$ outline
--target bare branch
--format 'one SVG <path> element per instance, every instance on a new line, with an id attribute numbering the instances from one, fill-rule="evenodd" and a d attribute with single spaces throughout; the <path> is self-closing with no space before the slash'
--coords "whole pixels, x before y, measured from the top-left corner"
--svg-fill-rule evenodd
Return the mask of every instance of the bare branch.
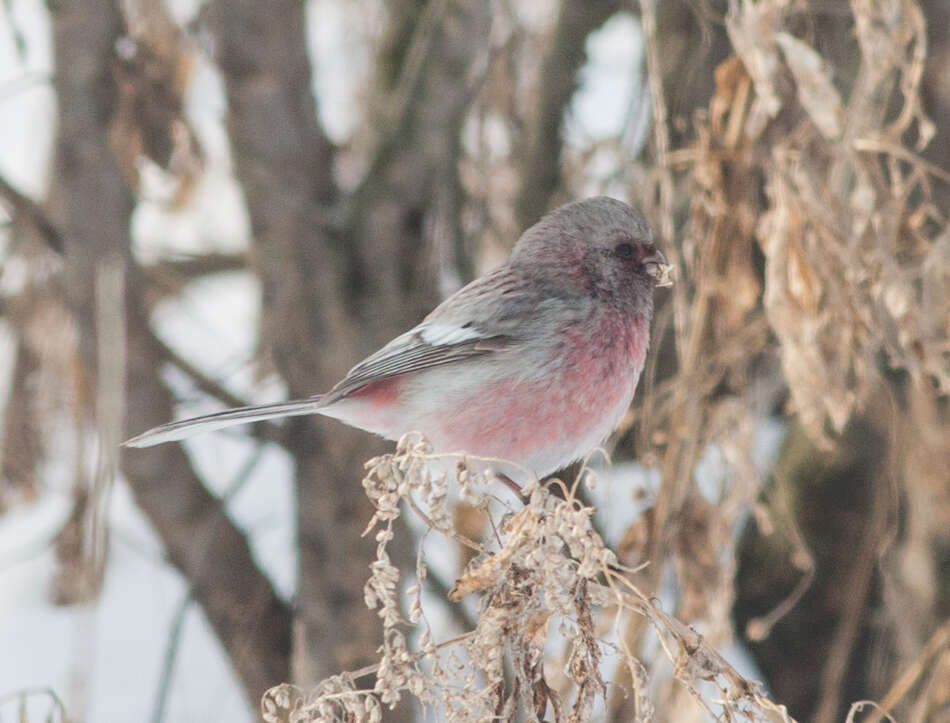
<path id="1" fill-rule="evenodd" d="M 171 623 L 152 718 L 153 723 L 163 723 L 166 706 L 176 659 L 183 636 L 185 616 L 190 605 L 194 602 L 193 587 L 190 586 L 177 607 Z M 219 501 L 215 523 L 215 529 L 227 520 L 227 506 L 234 497 L 245 486 L 261 459 L 261 448 L 257 447 L 251 454 Z M 207 565 L 207 560 L 203 560 L 199 566 L 198 577 L 203 576 Z M 201 552 L 202 556 L 206 555 L 211 549 L 206 545 Z"/>
<path id="2" fill-rule="evenodd" d="M 219 501 L 211 495 L 195 474 L 180 445 L 164 445 L 154 448 L 123 453 L 122 466 L 137 502 L 149 516 L 165 544 L 169 558 L 191 583 L 193 592 L 226 649 L 251 701 L 255 699 L 267 682 L 286 678 L 289 673 L 291 634 L 291 610 L 277 597 L 266 577 L 257 568 L 243 533 L 221 514 Z M 129 422 L 142 429 L 168 420 L 172 415 L 171 397 L 155 376 L 162 354 L 139 311 L 132 310 L 129 319 Z"/>
<path id="3" fill-rule="evenodd" d="M 240 253 L 212 253 L 166 259 L 144 267 L 143 272 L 150 282 L 163 289 L 167 288 L 169 293 L 176 293 L 180 284 L 199 277 L 221 273 L 247 270 L 249 265 L 247 254 Z"/>
<path id="4" fill-rule="evenodd" d="M 202 392 L 222 402 L 226 407 L 240 407 L 249 406 L 251 402 L 234 394 L 216 380 L 209 376 L 153 334 L 154 343 L 160 348 L 166 360 L 188 375 Z M 249 425 L 250 434 L 262 441 L 268 441 L 283 445 L 286 444 L 286 436 L 279 427 L 267 422 Z"/>
<path id="5" fill-rule="evenodd" d="M 449 4 L 448 0 L 432 0 L 423 6 L 421 16 L 413 23 L 407 49 L 403 55 L 395 59 L 400 71 L 396 84 L 389 92 L 381 122 L 376 123 L 379 134 L 362 182 L 353 195 L 350 206 L 355 211 L 361 208 L 360 200 L 366 187 L 377 182 L 384 167 L 389 164 L 400 147 L 404 147 L 413 121 L 418 117 L 422 99 L 424 72 L 427 61 L 431 59 L 436 32 L 443 21 Z M 346 226 L 353 225 L 351 218 Z M 387 62 L 394 59 L 387 57 Z"/>
<path id="6" fill-rule="evenodd" d="M 36 490 L 36 475 L 41 449 L 41 443 L 32 407 L 31 379 L 38 366 L 38 359 L 21 340 L 17 345 L 10 391 L 4 412 L 3 437 L 0 447 L 0 513 L 4 510 L 8 503 L 14 504 L 19 500 L 32 498 Z"/>
<path id="7" fill-rule="evenodd" d="M 58 253 L 63 253 L 63 242 L 61 234 L 42 208 L 34 201 L 13 187 L 4 177 L 0 175 L 0 201 L 3 201 L 11 215 L 17 220 L 23 222 L 36 231 L 39 236 L 50 248 Z"/>
<path id="8" fill-rule="evenodd" d="M 547 209 L 551 196 L 560 187 L 561 175 L 560 163 L 563 140 L 561 134 L 565 110 L 574 94 L 578 81 L 577 74 L 585 60 L 585 45 L 588 35 L 599 27 L 620 8 L 620 0 L 563 0 L 554 34 L 544 60 L 537 109 L 528 129 L 528 145 L 524 156 L 521 185 L 516 205 L 516 214 L 520 228 L 525 228 L 536 222 Z"/>

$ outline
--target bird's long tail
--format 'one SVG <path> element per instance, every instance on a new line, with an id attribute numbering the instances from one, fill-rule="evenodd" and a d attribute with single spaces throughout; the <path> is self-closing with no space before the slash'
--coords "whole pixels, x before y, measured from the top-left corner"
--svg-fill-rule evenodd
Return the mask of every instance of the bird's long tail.
<path id="1" fill-rule="evenodd" d="M 306 399 L 287 401 L 257 406 L 241 407 L 169 423 L 153 428 L 124 442 L 122 446 L 131 447 L 148 447 L 167 442 L 179 440 L 194 435 L 236 425 L 276 418 L 312 414 L 316 413 L 322 406 L 321 401 L 323 397 L 317 396 Z"/>

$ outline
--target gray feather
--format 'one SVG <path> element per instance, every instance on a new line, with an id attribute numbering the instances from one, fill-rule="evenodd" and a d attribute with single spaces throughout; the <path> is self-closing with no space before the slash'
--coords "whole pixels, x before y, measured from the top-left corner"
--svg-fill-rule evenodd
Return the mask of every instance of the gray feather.
<path id="1" fill-rule="evenodd" d="M 154 428 L 124 442 L 122 446 L 140 448 L 183 439 L 192 435 L 247 423 L 290 416 L 298 416 L 316 413 L 322 403 L 322 397 L 313 397 L 307 399 L 281 402 L 265 405 L 237 408 L 165 424 Z"/>

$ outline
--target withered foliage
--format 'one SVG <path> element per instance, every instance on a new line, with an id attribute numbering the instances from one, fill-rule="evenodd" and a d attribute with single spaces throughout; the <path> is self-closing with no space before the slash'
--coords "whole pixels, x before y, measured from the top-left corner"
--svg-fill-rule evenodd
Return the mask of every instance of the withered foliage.
<path id="1" fill-rule="evenodd" d="M 431 464 L 455 457 L 433 454 L 427 441 L 411 434 L 401 440 L 395 453 L 369 460 L 363 485 L 376 510 L 367 532 L 375 532 L 377 559 L 365 588 L 366 605 L 377 612 L 384 630 L 379 663 L 366 669 L 334 676 L 307 692 L 285 684 L 266 692 L 261 705 L 266 722 L 377 721 L 406 694 L 414 697 L 439 719 L 453 722 L 526 719 L 577 722 L 593 720 L 597 704 L 607 705 L 609 681 L 603 677 L 602 659 L 612 657 L 630 672 L 635 721 L 653 721 L 656 709 L 645 664 L 624 642 L 621 633 L 631 615 L 646 620 L 654 631 L 657 647 L 672 665 L 674 678 L 711 714 L 753 721 L 791 721 L 783 707 L 771 703 L 757 683 L 742 678 L 696 631 L 667 614 L 634 586 L 592 525 L 592 510 L 558 480 L 531 484 L 523 490 L 529 501 L 512 510 L 495 496 L 501 485 L 484 463 L 459 456 L 454 474 L 434 473 Z M 421 545 L 406 616 L 400 610 L 400 572 L 386 552 L 403 509 L 410 509 L 432 532 L 450 537 L 477 551 L 447 596 L 454 604 L 478 593 L 479 611 L 474 629 L 450 640 L 437 642 L 422 603 L 421 588 L 429 573 Z M 463 501 L 484 511 L 492 520 L 494 539 L 491 543 L 462 538 L 451 523 L 448 485 L 458 482 Z M 356 681 L 374 672 L 375 686 L 361 689 Z M 411 645 L 413 625 L 419 641 Z"/>
<path id="2" fill-rule="evenodd" d="M 946 407 L 950 369 L 950 242 L 945 205 L 950 175 L 922 157 L 937 129 L 923 111 L 921 98 L 928 39 L 924 14 L 917 2 L 852 2 L 832 12 L 805 1 L 730 2 L 723 17 L 707 18 L 709 34 L 726 33 L 729 53 L 714 71 L 715 89 L 706 107 L 693 110 L 674 147 L 664 124 L 674 125 L 659 80 L 652 93 L 658 121 L 652 142 L 659 178 L 647 188 L 660 227 L 673 231 L 681 274 L 669 308 L 671 352 L 663 357 L 675 370 L 660 370 L 636 416 L 641 449 L 655 450 L 663 478 L 647 533 L 654 588 L 665 559 L 676 568 L 682 593 L 676 613 L 729 637 L 734 586 L 734 523 L 751 510 L 763 536 L 780 530 L 788 540 L 784 564 L 798 569 L 799 585 L 772 613 L 753 621 L 749 637 L 765 636 L 814 581 L 815 563 L 798 528 L 802 475 L 822 464 L 818 451 L 855 456 L 855 428 L 866 427 L 878 440 L 866 519 L 850 523 L 859 547 L 841 558 L 851 568 L 841 586 L 841 620 L 811 696 L 816 720 L 832 721 L 846 703 L 842 689 L 870 590 L 880 586 L 887 601 L 878 612 L 879 639 L 896 638 L 895 648 L 881 648 L 877 682 L 868 676 L 863 689 L 887 690 L 898 671 L 915 666 L 940 617 L 939 553 L 950 528 L 950 439 Z M 767 506 L 758 503 L 762 482 L 750 454 L 763 417 L 779 408 L 815 447 L 796 468 L 785 459 L 785 480 Z M 717 500 L 698 499 L 691 472 L 710 443 L 720 450 L 730 471 Z M 661 46 L 650 1 L 641 3 L 652 71 L 662 78 Z M 918 675 L 916 718 L 940 703 L 925 688 L 947 678 Z M 913 609 L 912 623 L 900 610 Z"/>

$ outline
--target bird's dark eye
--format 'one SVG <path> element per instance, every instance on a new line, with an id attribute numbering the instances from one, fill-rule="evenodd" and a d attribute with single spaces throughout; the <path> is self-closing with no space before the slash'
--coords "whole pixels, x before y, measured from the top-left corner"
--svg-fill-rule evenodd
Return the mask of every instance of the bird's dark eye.
<path id="1" fill-rule="evenodd" d="M 633 245 L 627 242 L 623 242 L 615 246 L 615 254 L 619 257 L 623 258 L 631 256 L 633 252 Z"/>

